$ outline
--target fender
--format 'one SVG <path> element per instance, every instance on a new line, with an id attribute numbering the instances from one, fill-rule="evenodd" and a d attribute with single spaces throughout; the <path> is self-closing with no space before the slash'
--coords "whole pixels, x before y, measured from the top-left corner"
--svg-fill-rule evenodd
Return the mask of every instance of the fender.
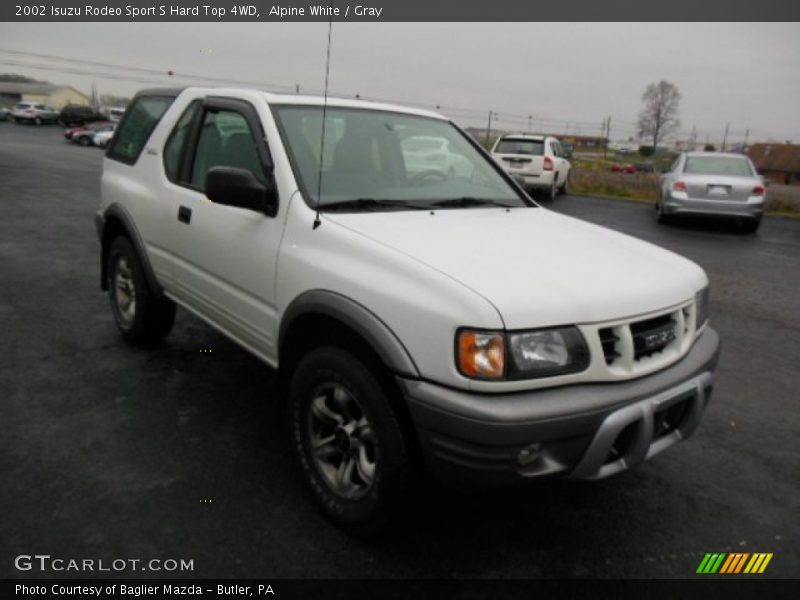
<path id="1" fill-rule="evenodd" d="M 129 212 L 121 204 L 113 203 L 103 212 L 98 211 L 95 215 L 95 224 L 102 247 L 101 258 L 101 289 L 107 290 L 107 274 L 106 270 L 107 256 L 107 248 L 103 243 L 106 224 L 111 217 L 118 220 L 131 241 L 139 258 L 149 287 L 160 300 L 165 298 L 163 291 L 156 278 L 146 250 L 144 242 Z"/>
<path id="2" fill-rule="evenodd" d="M 293 322 L 298 318 L 307 314 L 321 314 L 338 320 L 352 329 L 367 341 L 386 365 L 395 373 L 414 378 L 420 378 L 418 369 L 406 348 L 394 332 L 376 315 L 363 305 L 343 295 L 327 290 L 310 290 L 301 294 L 290 303 L 283 314 L 279 328 L 278 348 L 282 348 L 285 336 Z"/>

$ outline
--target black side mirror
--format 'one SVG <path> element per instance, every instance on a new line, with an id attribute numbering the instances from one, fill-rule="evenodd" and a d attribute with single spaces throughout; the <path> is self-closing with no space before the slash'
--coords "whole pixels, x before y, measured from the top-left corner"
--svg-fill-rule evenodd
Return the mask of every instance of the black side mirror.
<path id="1" fill-rule="evenodd" d="M 273 217 L 277 214 L 278 200 L 274 183 L 270 181 L 268 185 L 261 183 L 250 170 L 241 168 L 220 166 L 211 168 L 206 175 L 205 186 L 206 196 L 215 203 L 262 212 L 268 216 Z"/>

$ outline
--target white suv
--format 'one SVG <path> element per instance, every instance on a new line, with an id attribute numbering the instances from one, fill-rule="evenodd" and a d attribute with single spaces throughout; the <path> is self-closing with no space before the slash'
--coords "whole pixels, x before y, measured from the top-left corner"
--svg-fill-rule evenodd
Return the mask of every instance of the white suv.
<path id="1" fill-rule="evenodd" d="M 497 139 L 491 152 L 496 161 L 513 176 L 517 178 L 528 189 L 543 193 L 545 198 L 551 201 L 555 199 L 557 193 L 566 193 L 568 189 L 571 165 L 558 139 L 551 136 L 524 134 L 504 135 Z"/>
<path id="2" fill-rule="evenodd" d="M 179 304 L 278 370 L 299 465 L 322 509 L 338 523 L 357 529 L 372 529 L 396 506 L 418 469 L 483 482 L 515 482 L 554 474 L 591 480 L 622 472 L 692 434 L 708 401 L 719 348 L 718 335 L 707 325 L 707 277 L 701 268 L 681 257 L 642 241 L 538 207 L 469 135 L 438 114 L 401 107 L 344 100 L 274 95 L 251 90 L 193 89 L 143 91 L 133 100 L 107 150 L 102 177 L 102 203 L 95 219 L 102 247 L 101 282 L 123 338 L 135 343 L 157 340 L 169 333 Z M 403 139 L 443 139 L 462 167 L 450 172 L 404 165 Z"/>

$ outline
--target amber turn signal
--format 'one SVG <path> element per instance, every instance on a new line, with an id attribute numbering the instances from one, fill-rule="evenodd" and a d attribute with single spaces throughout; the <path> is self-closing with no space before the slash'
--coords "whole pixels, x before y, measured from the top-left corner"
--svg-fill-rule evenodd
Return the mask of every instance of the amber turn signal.
<path id="1" fill-rule="evenodd" d="M 457 346 L 458 350 L 457 365 L 462 375 L 472 378 L 498 379 L 503 377 L 505 368 L 505 344 L 503 335 L 498 333 L 463 330 L 459 333 Z"/>

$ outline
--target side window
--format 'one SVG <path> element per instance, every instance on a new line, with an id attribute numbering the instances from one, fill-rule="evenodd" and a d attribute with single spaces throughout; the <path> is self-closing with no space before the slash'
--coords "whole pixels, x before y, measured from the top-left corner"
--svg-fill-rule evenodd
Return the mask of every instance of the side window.
<path id="1" fill-rule="evenodd" d="M 550 144 L 551 148 L 551 152 L 553 156 L 558 157 L 560 156 L 560 154 L 557 141 L 551 140 Z"/>
<path id="2" fill-rule="evenodd" d="M 119 130 L 107 153 L 107 157 L 129 164 L 134 164 L 138 159 L 151 133 L 172 102 L 174 98 L 163 96 L 142 96 L 134 100 L 120 125 Z"/>
<path id="3" fill-rule="evenodd" d="M 194 119 L 200 106 L 200 100 L 195 100 L 184 112 L 173 129 L 165 145 L 163 153 L 163 157 L 165 173 L 169 180 L 176 183 L 180 174 L 181 161 L 191 128 Z"/>
<path id="4" fill-rule="evenodd" d="M 257 150 L 256 139 L 245 117 L 239 112 L 224 109 L 205 112 L 197 143 L 191 177 L 191 186 L 204 192 L 206 175 L 211 168 L 218 166 L 236 167 L 250 170 L 260 182 L 266 183 L 267 179 Z"/>
<path id="5" fill-rule="evenodd" d="M 672 164 L 669 170 L 671 172 L 676 172 L 679 164 L 680 162 L 680 157 L 678 157 Z"/>

